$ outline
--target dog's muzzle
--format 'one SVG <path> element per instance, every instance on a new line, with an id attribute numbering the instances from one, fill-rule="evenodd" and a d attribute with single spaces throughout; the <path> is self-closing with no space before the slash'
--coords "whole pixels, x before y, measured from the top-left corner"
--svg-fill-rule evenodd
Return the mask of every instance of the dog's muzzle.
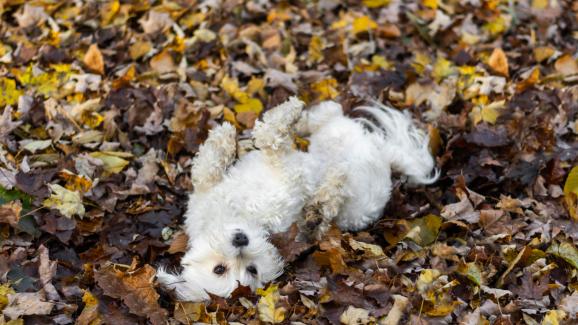
<path id="1" fill-rule="evenodd" d="M 249 244 L 249 238 L 242 232 L 238 232 L 233 235 L 232 244 L 233 246 L 238 248 L 246 246 Z"/>

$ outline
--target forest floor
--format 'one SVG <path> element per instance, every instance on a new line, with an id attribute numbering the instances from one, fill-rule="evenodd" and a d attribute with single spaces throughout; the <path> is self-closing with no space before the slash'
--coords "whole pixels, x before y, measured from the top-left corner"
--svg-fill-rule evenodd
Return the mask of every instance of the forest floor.
<path id="1" fill-rule="evenodd" d="M 286 1 L 252 0 L 162 1 L 30 1 L 0 0 L 0 300 L 0 324 L 183 324 L 204 323 L 387 324 L 576 324 L 578 320 L 578 167 L 578 2 L 559 0 L 440 0 Z M 229 299 L 214 298 L 210 303 L 180 303 L 156 284 L 153 276 L 158 265 L 177 266 L 182 253 L 182 218 L 190 186 L 190 161 L 211 128 L 226 119 L 238 128 L 241 149 L 250 150 L 250 130 L 261 113 L 295 94 L 309 104 L 330 99 L 340 102 L 346 112 L 372 97 L 401 110 L 407 110 L 429 130 L 441 177 L 433 186 L 410 188 L 397 179 L 383 218 L 368 230 L 346 234 L 333 227 L 321 241 L 308 244 L 295 242 L 295 229 L 275 237 L 288 264 L 284 275 L 255 294 L 242 287 Z"/>

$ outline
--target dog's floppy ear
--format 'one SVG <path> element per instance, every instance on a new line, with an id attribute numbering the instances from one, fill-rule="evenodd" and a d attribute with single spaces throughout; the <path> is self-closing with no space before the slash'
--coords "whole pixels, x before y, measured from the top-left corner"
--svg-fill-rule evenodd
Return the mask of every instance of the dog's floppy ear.
<path id="1" fill-rule="evenodd" d="M 209 300 L 210 298 L 204 289 L 196 284 L 186 280 L 180 275 L 173 274 L 166 271 L 165 267 L 160 267 L 157 272 L 156 277 L 160 284 L 165 288 L 173 291 L 179 300 L 186 301 L 193 301 L 197 302 Z"/>

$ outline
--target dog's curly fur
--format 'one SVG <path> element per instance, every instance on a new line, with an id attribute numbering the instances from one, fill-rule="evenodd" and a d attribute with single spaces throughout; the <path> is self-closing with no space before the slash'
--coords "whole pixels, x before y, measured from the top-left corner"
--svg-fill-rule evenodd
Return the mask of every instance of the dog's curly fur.
<path id="1" fill-rule="evenodd" d="M 343 115 L 341 106 L 334 101 L 323 102 L 303 112 L 303 102 L 293 97 L 286 102 L 266 112 L 262 121 L 257 122 L 253 131 L 254 143 L 258 149 L 247 154 L 234 163 L 236 148 L 236 131 L 232 125 L 225 123 L 212 130 L 207 140 L 201 147 L 193 163 L 192 176 L 194 191 L 190 196 L 186 214 L 185 229 L 190 239 L 188 249 L 181 262 L 184 271 L 176 276 L 160 268 L 156 276 L 167 288 L 174 289 L 179 299 L 197 301 L 210 299 L 208 293 L 226 297 L 240 284 L 255 289 L 278 277 L 283 272 L 283 262 L 276 249 L 268 240 L 270 234 L 287 230 L 292 223 L 297 222 L 303 231 L 319 238 L 333 221 L 342 229 L 355 231 L 365 228 L 379 218 L 390 196 L 392 170 L 402 173 L 414 184 L 426 184 L 436 181 L 438 173 L 434 171 L 434 160 L 429 151 L 429 139 L 426 133 L 416 127 L 408 115 L 376 103 L 358 108 L 367 118 L 349 118 Z M 297 151 L 292 144 L 293 132 L 309 138 L 310 144 L 307 152 Z"/>

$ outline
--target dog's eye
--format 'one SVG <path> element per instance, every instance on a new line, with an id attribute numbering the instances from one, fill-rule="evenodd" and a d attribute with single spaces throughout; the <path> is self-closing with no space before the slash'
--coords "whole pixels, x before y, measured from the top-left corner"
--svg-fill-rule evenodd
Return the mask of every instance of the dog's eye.
<path id="1" fill-rule="evenodd" d="M 251 265 L 247 267 L 247 271 L 251 274 L 255 276 L 258 273 L 256 267 L 253 265 Z"/>
<path id="2" fill-rule="evenodd" d="M 213 270 L 214 273 L 218 275 L 223 275 L 226 271 L 226 267 L 224 265 L 220 264 L 216 266 L 215 266 Z"/>

